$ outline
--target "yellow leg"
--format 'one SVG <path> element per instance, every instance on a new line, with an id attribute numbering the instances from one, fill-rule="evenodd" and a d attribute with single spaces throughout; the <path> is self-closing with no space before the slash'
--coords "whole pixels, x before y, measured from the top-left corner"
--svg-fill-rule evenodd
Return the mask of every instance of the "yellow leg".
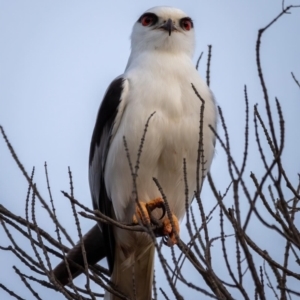
<path id="1" fill-rule="evenodd" d="M 151 218 L 151 213 L 154 209 L 159 208 L 163 208 L 164 211 L 164 202 L 162 198 L 158 198 L 151 200 L 147 203 L 139 201 L 139 206 L 137 203 L 136 205 L 136 212 L 134 216 L 133 217 L 133 222 L 134 224 L 138 224 L 139 223 L 138 220 L 141 220 L 144 225 L 151 224 L 151 220 L 153 220 L 152 216 Z"/>
<path id="2" fill-rule="evenodd" d="M 136 212 L 133 218 L 133 223 L 138 225 L 139 221 L 145 225 L 157 225 L 160 223 L 160 225 L 158 229 L 155 233 L 159 235 L 159 236 L 163 236 L 168 237 L 166 245 L 171 246 L 177 244 L 176 233 L 179 235 L 180 229 L 178 220 L 176 216 L 172 213 L 172 217 L 174 228 L 172 225 L 171 221 L 165 213 L 165 207 L 164 202 L 162 198 L 156 198 L 146 203 L 144 202 L 139 202 L 140 205 L 136 205 Z M 157 208 L 163 208 L 163 219 L 161 223 L 159 220 L 155 219 L 151 216 L 151 212 Z"/>

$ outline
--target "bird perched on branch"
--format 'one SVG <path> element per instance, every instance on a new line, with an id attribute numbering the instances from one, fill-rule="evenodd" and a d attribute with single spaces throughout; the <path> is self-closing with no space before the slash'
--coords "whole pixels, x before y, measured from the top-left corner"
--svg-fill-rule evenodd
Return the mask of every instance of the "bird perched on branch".
<path id="1" fill-rule="evenodd" d="M 188 187 L 188 206 L 191 202 L 195 191 L 199 192 L 213 157 L 215 138 L 208 125 L 216 127 L 216 109 L 212 93 L 197 71 L 192 60 L 195 42 L 193 20 L 181 10 L 171 7 L 156 7 L 148 10 L 134 24 L 131 37 L 131 52 L 125 72 L 111 83 L 106 92 L 99 110 L 91 142 L 89 165 L 89 179 L 94 208 L 100 211 L 111 218 L 124 223 L 138 223 L 150 227 L 159 215 L 158 208 L 165 207 L 159 185 L 165 195 L 172 215 L 164 213 L 161 222 L 161 233 L 167 239 L 166 243 L 170 246 L 176 244 L 179 234 L 179 221 L 183 218 L 186 209 L 185 182 L 182 161 L 186 161 L 186 176 Z M 151 235 L 145 232 L 129 231 L 118 227 L 102 223 L 97 225 L 85 236 L 84 241 L 89 265 L 93 264 L 103 257 L 107 257 L 112 281 L 116 290 L 132 299 L 143 300 L 151 299 L 155 247 Z M 54 271 L 55 277 L 64 284 L 68 282 L 68 273 L 63 262 Z M 83 261 L 79 244 L 76 249 L 71 250 L 67 257 L 82 265 Z M 77 267 L 70 266 L 73 277 L 81 272 Z M 117 295 L 106 292 L 106 299 L 120 299 Z"/>

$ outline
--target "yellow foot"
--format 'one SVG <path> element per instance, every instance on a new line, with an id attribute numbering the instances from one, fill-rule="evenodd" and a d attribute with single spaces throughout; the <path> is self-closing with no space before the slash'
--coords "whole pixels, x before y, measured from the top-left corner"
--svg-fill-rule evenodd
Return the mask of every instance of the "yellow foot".
<path id="1" fill-rule="evenodd" d="M 172 213 L 173 227 L 169 218 L 168 217 L 163 220 L 163 235 L 168 237 L 165 243 L 168 246 L 172 246 L 178 243 L 176 236 L 179 237 L 180 228 L 179 223 L 177 217 L 173 214 Z"/>
<path id="2" fill-rule="evenodd" d="M 177 241 L 176 234 L 178 237 L 180 230 L 179 223 L 177 217 L 172 213 L 173 227 L 172 223 L 166 214 L 165 204 L 162 198 L 156 198 L 146 203 L 144 202 L 140 202 L 136 206 L 136 212 L 133 218 L 133 223 L 136 224 L 140 222 L 145 225 L 152 225 L 156 226 L 154 232 L 156 236 L 163 236 L 167 238 L 165 245 L 171 246 L 178 243 L 178 239 Z M 164 219 L 161 221 L 155 218 L 150 213 L 157 208 L 161 208 L 163 211 L 161 219 Z"/>
<path id="3" fill-rule="evenodd" d="M 136 211 L 134 216 L 133 217 L 133 222 L 134 224 L 138 224 L 140 219 L 144 225 L 151 224 L 157 225 L 158 223 L 157 219 L 156 219 L 151 216 L 151 213 L 154 209 L 159 208 L 163 209 L 163 211 L 162 218 L 165 214 L 165 209 L 164 202 L 162 198 L 156 198 L 146 203 L 144 202 L 139 202 L 139 206 L 137 203 L 136 206 Z"/>

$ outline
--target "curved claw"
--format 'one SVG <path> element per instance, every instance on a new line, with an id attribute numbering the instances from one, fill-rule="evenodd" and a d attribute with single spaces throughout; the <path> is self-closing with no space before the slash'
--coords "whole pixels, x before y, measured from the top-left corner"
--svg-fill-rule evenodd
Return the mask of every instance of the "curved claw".
<path id="1" fill-rule="evenodd" d="M 163 203 L 161 208 L 162 210 L 162 216 L 158 219 L 161 220 L 162 220 L 166 213 L 166 208 L 164 203 Z"/>
<path id="2" fill-rule="evenodd" d="M 173 221 L 170 221 L 169 217 L 165 217 L 166 213 L 166 209 L 164 201 L 162 198 L 156 198 L 146 203 L 144 202 L 140 202 L 139 201 L 140 205 L 136 207 L 136 212 L 132 219 L 134 224 L 142 223 L 145 225 L 151 225 L 154 232 L 155 236 L 160 237 L 164 237 L 163 243 L 168 246 L 172 246 L 177 244 L 178 240 L 177 240 L 176 236 L 179 235 L 180 229 L 178 220 L 176 216 L 172 213 L 171 217 Z M 162 215 L 159 219 L 152 216 L 152 212 L 157 208 L 162 208 Z"/>
<path id="3" fill-rule="evenodd" d="M 166 213 L 166 209 L 165 204 L 162 198 L 158 198 L 156 199 L 155 199 L 150 202 L 146 203 L 146 208 L 149 216 L 152 223 L 156 225 L 160 225 L 159 224 L 158 220 L 162 220 L 164 217 Z M 151 212 L 157 208 L 161 208 L 162 209 L 162 213 L 161 217 L 157 219 L 152 216 Z"/>
<path id="4" fill-rule="evenodd" d="M 163 240 L 163 244 L 166 246 L 169 246 L 168 240 L 169 242 L 169 237 L 167 236 L 165 236 L 161 239 Z"/>

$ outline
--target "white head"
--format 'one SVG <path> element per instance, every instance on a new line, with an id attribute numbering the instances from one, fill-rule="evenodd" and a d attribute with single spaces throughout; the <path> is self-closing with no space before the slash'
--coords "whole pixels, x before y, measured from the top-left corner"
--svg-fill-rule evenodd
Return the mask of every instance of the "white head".
<path id="1" fill-rule="evenodd" d="M 170 7 L 155 7 L 146 11 L 138 20 L 133 27 L 131 38 L 131 44 L 132 52 L 136 53 L 136 52 L 140 53 L 144 51 L 164 51 L 176 53 L 182 52 L 191 57 L 193 55 L 195 43 L 194 38 L 194 32 L 193 23 L 190 17 L 189 17 L 182 11 L 176 8 Z"/>

